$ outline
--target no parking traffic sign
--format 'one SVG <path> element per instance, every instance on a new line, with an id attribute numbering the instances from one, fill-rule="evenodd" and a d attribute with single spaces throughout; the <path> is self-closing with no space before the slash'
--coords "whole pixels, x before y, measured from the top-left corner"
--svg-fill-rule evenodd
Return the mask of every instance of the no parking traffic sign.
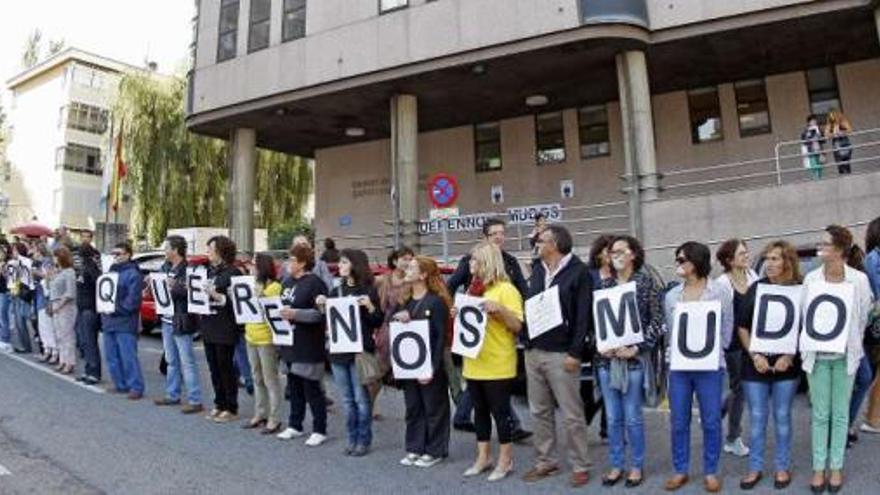
<path id="1" fill-rule="evenodd" d="M 435 208 L 446 208 L 452 206 L 458 198 L 459 192 L 459 186 L 455 177 L 444 173 L 440 173 L 431 177 L 427 184 L 428 194 L 430 200 Z"/>

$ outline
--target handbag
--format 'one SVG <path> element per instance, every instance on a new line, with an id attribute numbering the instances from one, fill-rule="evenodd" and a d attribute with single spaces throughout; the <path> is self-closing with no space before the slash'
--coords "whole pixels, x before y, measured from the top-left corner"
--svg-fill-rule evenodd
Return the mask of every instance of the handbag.
<path id="1" fill-rule="evenodd" d="M 357 353 L 355 357 L 355 363 L 356 369 L 361 385 L 368 385 L 376 382 L 382 378 L 384 374 L 382 370 L 378 359 L 374 354 L 367 352 Z"/>

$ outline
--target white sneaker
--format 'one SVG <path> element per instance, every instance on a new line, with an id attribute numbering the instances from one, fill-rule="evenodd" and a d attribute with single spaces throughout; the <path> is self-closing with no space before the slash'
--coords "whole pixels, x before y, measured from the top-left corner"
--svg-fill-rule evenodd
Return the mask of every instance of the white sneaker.
<path id="1" fill-rule="evenodd" d="M 725 443 L 724 447 L 724 451 L 735 456 L 740 457 L 744 457 L 749 456 L 750 450 L 743 442 L 741 438 L 736 438 L 733 442 Z"/>
<path id="2" fill-rule="evenodd" d="M 322 445 L 327 439 L 326 435 L 318 433 L 312 433 L 309 438 L 305 441 L 305 445 L 311 447 L 316 447 Z"/>
<path id="3" fill-rule="evenodd" d="M 875 434 L 880 434 L 880 428 L 876 428 L 870 425 L 869 423 L 865 422 L 860 426 L 859 430 L 866 433 Z"/>
<path id="4" fill-rule="evenodd" d="M 415 461 L 414 466 L 422 468 L 429 468 L 441 462 L 444 458 L 435 457 L 425 454 L 419 458 Z"/>
<path id="5" fill-rule="evenodd" d="M 10 344 L 2 342 L 0 342 L 0 352 L 11 353 L 13 352 L 13 346 Z"/>
<path id="6" fill-rule="evenodd" d="M 276 438 L 283 440 L 290 440 L 294 438 L 301 437 L 305 434 L 300 431 L 293 428 L 288 427 L 280 433 L 276 435 Z"/>
<path id="7" fill-rule="evenodd" d="M 400 460 L 400 464 L 404 466 L 414 466 L 417 460 L 419 460 L 420 456 L 416 454 L 412 453 L 407 453 L 405 457 Z"/>

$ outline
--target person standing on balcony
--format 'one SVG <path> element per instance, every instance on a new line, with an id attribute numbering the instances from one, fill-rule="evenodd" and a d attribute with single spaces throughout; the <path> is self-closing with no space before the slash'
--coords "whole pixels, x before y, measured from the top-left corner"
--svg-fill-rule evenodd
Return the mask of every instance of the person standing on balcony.
<path id="1" fill-rule="evenodd" d="M 850 161 L 852 156 L 852 146 L 849 134 L 852 130 L 852 126 L 843 113 L 838 110 L 832 110 L 828 115 L 825 130 L 825 137 L 831 140 L 832 152 L 840 175 L 851 174 L 851 169 Z"/>
<path id="2" fill-rule="evenodd" d="M 729 392 L 723 404 L 722 417 L 726 414 L 728 421 L 728 431 L 723 451 L 738 457 L 748 456 L 750 450 L 743 442 L 741 437 L 742 429 L 741 425 L 745 401 L 742 383 L 743 349 L 739 339 L 734 338 L 725 353 L 725 358 L 729 384 Z M 750 286 L 758 279 L 757 275 L 750 267 L 749 251 L 744 241 L 740 239 L 730 239 L 721 244 L 716 253 L 716 258 L 723 268 L 723 273 L 716 279 L 727 291 L 733 306 L 734 315 L 738 314 L 744 296 L 748 291 Z"/>
<path id="3" fill-rule="evenodd" d="M 806 126 L 800 136 L 801 144 L 801 153 L 803 156 L 803 165 L 810 173 L 813 179 L 821 179 L 823 174 L 823 147 L 825 140 L 818 124 L 818 119 L 816 115 L 812 114 L 807 117 Z"/>
<path id="4" fill-rule="evenodd" d="M 868 329 L 869 333 L 865 339 L 873 344 L 867 349 L 874 369 L 880 368 L 880 216 L 869 223 L 866 233 L 865 248 L 867 255 L 865 261 L 865 271 L 868 277 L 875 300 L 871 316 L 871 323 Z M 860 426 L 860 431 L 872 434 L 880 434 L 880 373 L 877 373 L 871 386 L 868 407 L 866 414 L 866 421 Z"/>
<path id="5" fill-rule="evenodd" d="M 862 340 L 872 302 L 870 284 L 866 275 L 852 266 L 862 264 L 862 253 L 849 230 L 836 224 L 826 228 L 817 246 L 818 257 L 822 260 L 822 265 L 808 274 L 804 281 L 805 288 L 817 283 L 840 284 L 851 284 L 854 289 L 852 313 L 848 318 L 847 338 L 845 353 L 813 352 L 802 352 L 803 368 L 807 375 L 812 413 L 813 476 L 811 482 L 813 493 L 821 493 L 826 487 L 833 492 L 839 491 L 843 484 L 843 470 L 849 418 L 849 408 L 854 379 L 864 351 Z M 830 474 L 826 479 L 826 468 L 830 470 Z"/>

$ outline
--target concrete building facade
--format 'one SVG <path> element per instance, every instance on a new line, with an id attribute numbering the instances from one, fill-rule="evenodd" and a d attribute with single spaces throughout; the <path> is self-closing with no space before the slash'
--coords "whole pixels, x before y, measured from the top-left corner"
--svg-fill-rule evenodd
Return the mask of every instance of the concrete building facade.
<path id="1" fill-rule="evenodd" d="M 122 75 L 135 67 L 70 47 L 8 81 L 7 88 L 12 92 L 12 105 L 9 113 L 10 139 L 7 156 L 11 168 L 3 188 L 9 199 L 7 214 L 3 221 L 4 229 L 29 221 L 37 221 L 51 227 L 65 225 L 74 230 L 95 229 L 105 222 L 105 212 L 101 202 L 103 170 L 114 162 L 111 153 L 111 111 Z M 120 223 L 127 223 L 129 205 L 125 202 L 117 217 Z"/>
<path id="2" fill-rule="evenodd" d="M 860 227 L 880 210 L 880 199 L 867 188 L 880 181 L 880 10 L 873 0 L 624 0 L 612 3 L 589 0 L 200 0 L 196 25 L 195 62 L 190 77 L 189 123 L 193 131 L 226 138 L 242 135 L 239 129 L 252 129 L 258 146 L 316 158 L 316 224 L 318 235 L 343 238 L 342 244 L 365 247 L 379 260 L 397 235 L 431 253 L 440 253 L 439 222 L 418 223 L 430 215 L 424 180 L 438 171 L 454 174 L 461 185 L 460 214 L 503 213 L 515 221 L 510 250 L 527 251 L 528 207 L 542 207 L 574 232 L 580 250 L 599 232 L 633 232 L 641 236 L 656 264 L 669 264 L 669 246 L 690 238 L 713 242 L 732 236 L 760 239 L 781 234 L 797 242 L 811 242 L 817 229 L 832 221 Z M 832 109 L 842 110 L 856 128 L 852 176 L 839 176 L 829 153 L 823 181 L 812 181 L 803 167 L 798 140 L 808 114 L 824 115 Z M 450 253 L 459 254 L 471 245 L 474 223 L 450 222 Z"/>

